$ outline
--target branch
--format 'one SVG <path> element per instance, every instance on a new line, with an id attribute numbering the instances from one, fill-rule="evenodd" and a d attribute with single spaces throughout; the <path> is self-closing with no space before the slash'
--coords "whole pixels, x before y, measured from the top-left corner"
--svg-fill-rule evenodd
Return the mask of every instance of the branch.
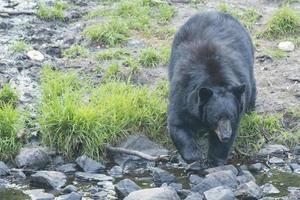
<path id="1" fill-rule="evenodd" d="M 28 11 L 1 11 L 0 9 L 0 15 L 38 15 L 34 12 Z"/>
<path id="2" fill-rule="evenodd" d="M 169 159 L 169 155 L 153 156 L 149 155 L 139 151 L 126 149 L 125 148 L 115 147 L 114 147 L 107 145 L 106 148 L 108 151 L 113 152 L 125 154 L 136 156 L 147 160 L 156 162 L 161 161 L 168 161 Z"/>

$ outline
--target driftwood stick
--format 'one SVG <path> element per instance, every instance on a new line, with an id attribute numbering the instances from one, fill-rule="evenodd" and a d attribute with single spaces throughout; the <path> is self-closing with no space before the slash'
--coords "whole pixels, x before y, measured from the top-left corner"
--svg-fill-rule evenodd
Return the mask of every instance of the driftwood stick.
<path id="1" fill-rule="evenodd" d="M 108 151 L 113 152 L 125 154 L 136 156 L 147 160 L 156 162 L 161 161 L 167 161 L 169 160 L 169 156 L 168 155 L 154 156 L 149 155 L 139 151 L 126 149 L 125 148 L 115 147 L 114 147 L 107 145 L 106 148 Z"/>
<path id="2" fill-rule="evenodd" d="M 28 11 L 1 11 L 0 9 L 0 15 L 38 15 L 34 12 Z"/>

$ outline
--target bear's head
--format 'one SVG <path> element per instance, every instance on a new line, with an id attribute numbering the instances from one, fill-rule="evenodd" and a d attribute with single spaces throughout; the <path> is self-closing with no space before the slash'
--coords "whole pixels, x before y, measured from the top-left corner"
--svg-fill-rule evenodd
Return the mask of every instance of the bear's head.
<path id="1" fill-rule="evenodd" d="M 204 87 L 198 88 L 196 91 L 196 105 L 192 106 L 194 112 L 204 125 L 208 128 L 210 132 L 214 132 L 218 137 L 221 142 L 227 142 L 231 138 L 232 134 L 232 130 L 235 130 L 238 126 L 241 115 L 243 112 L 243 100 L 242 96 L 245 91 L 245 85 L 236 86 L 227 88 L 221 87 L 210 88 Z"/>

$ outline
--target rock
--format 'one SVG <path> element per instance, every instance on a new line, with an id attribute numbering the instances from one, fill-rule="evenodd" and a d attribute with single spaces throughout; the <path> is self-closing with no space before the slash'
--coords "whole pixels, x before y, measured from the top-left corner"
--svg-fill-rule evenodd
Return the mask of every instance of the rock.
<path id="1" fill-rule="evenodd" d="M 82 199 L 82 195 L 78 193 L 74 192 L 72 192 L 72 193 L 64 195 L 58 196 L 60 197 L 55 198 L 55 200 L 80 200 Z"/>
<path id="2" fill-rule="evenodd" d="M 77 171 L 76 168 L 76 164 L 70 163 L 66 164 L 60 166 L 56 168 L 56 170 L 64 173 L 72 173 Z"/>
<path id="3" fill-rule="evenodd" d="M 46 189 L 59 189 L 65 185 L 67 180 L 67 179 L 66 175 L 60 172 L 52 171 L 39 171 L 32 175 L 31 174 L 30 184 L 33 186 L 40 187 L 38 188 L 42 187 Z"/>
<path id="4" fill-rule="evenodd" d="M 263 193 L 261 189 L 254 181 L 250 181 L 250 182 L 239 185 L 235 192 L 235 196 L 239 199 L 260 199 L 263 195 Z"/>
<path id="5" fill-rule="evenodd" d="M 274 145 L 268 144 L 264 146 L 265 147 L 261 149 L 258 153 L 259 156 L 265 157 L 269 155 L 280 155 L 286 152 L 287 152 L 291 151 L 285 146 L 276 144 Z"/>
<path id="6" fill-rule="evenodd" d="M 132 47 L 138 47 L 142 48 L 146 47 L 146 43 L 144 41 L 135 39 L 130 39 L 129 41 L 128 39 L 127 46 Z"/>
<path id="7" fill-rule="evenodd" d="M 204 173 L 208 174 L 216 172 L 221 171 L 229 170 L 233 172 L 233 175 L 234 173 L 237 177 L 238 173 L 238 170 L 232 165 L 223 165 L 225 166 L 220 166 L 212 168 L 205 169 L 204 172 Z"/>
<path id="8" fill-rule="evenodd" d="M 176 3 L 189 3 L 192 1 L 190 0 L 171 0 L 171 2 Z"/>
<path id="9" fill-rule="evenodd" d="M 117 166 L 112 167 L 108 172 L 109 175 L 113 177 L 122 177 L 123 175 L 123 171 L 121 167 L 116 165 Z"/>
<path id="10" fill-rule="evenodd" d="M 168 155 L 169 151 L 161 146 L 148 139 L 146 136 L 142 135 L 130 135 L 125 142 L 118 146 L 127 149 L 140 151 L 149 155 L 155 156 L 164 155 Z M 111 153 L 115 162 L 125 170 L 125 169 L 129 171 L 133 169 L 146 167 L 150 162 L 135 156 L 116 153 Z"/>
<path id="11" fill-rule="evenodd" d="M 78 190 L 76 186 L 72 185 L 67 185 L 63 190 L 64 193 L 69 193 L 76 192 Z"/>
<path id="12" fill-rule="evenodd" d="M 92 195 L 93 199 L 106 200 L 108 195 L 108 192 L 104 191 L 99 191 L 101 192 L 98 192 Z"/>
<path id="13" fill-rule="evenodd" d="M 45 193 L 44 189 L 36 189 L 32 190 L 27 190 L 22 193 L 26 194 L 31 197 L 32 200 L 52 200 L 54 199 L 54 195 L 49 193 Z"/>
<path id="14" fill-rule="evenodd" d="M 100 171 L 105 169 L 105 166 L 101 163 L 94 160 L 93 160 L 85 155 L 81 155 L 83 156 L 78 157 L 75 162 L 76 162 L 78 166 L 80 166 L 81 170 L 82 168 L 84 172 L 89 172 L 93 173 L 100 172 Z"/>
<path id="15" fill-rule="evenodd" d="M 32 60 L 41 61 L 43 61 L 45 57 L 44 56 L 42 53 L 36 50 L 31 50 L 27 52 L 27 56 Z"/>
<path id="16" fill-rule="evenodd" d="M 22 170 L 18 169 L 13 169 L 12 172 L 13 176 L 16 180 L 17 182 L 21 182 L 25 180 L 26 178 L 26 176 Z"/>
<path id="17" fill-rule="evenodd" d="M 257 173 L 262 171 L 268 168 L 263 164 L 261 163 L 256 163 L 254 164 L 253 164 L 249 166 L 249 170 L 254 172 Z"/>
<path id="18" fill-rule="evenodd" d="M 191 192 L 191 191 L 187 189 L 183 189 L 178 191 L 177 192 L 178 196 L 179 194 L 180 199 L 185 199 L 186 198 L 193 193 L 195 192 Z"/>
<path id="19" fill-rule="evenodd" d="M 175 190 L 169 187 L 159 187 L 161 188 L 156 188 L 146 189 L 135 191 L 129 194 L 124 200 L 164 200 L 180 200 L 180 199 Z"/>
<path id="20" fill-rule="evenodd" d="M 60 47 L 61 46 L 53 45 L 51 46 L 46 47 L 46 54 L 47 54 L 54 57 L 60 58 L 64 57 L 62 55 L 62 51 Z"/>
<path id="21" fill-rule="evenodd" d="M 203 200 L 204 198 L 201 194 L 197 193 L 193 193 L 195 192 L 192 193 L 185 198 L 184 200 Z"/>
<path id="22" fill-rule="evenodd" d="M 15 26 L 11 23 L 9 22 L 0 22 L 0 29 L 4 29 L 7 30 L 12 28 L 13 27 Z"/>
<path id="23" fill-rule="evenodd" d="M 176 178 L 175 175 L 172 174 L 165 170 L 158 168 L 151 168 L 152 174 L 153 179 L 155 186 L 159 187 L 164 183 L 171 184 L 169 183 L 176 182 Z"/>
<path id="24" fill-rule="evenodd" d="M 189 180 L 192 185 L 196 185 L 203 181 L 203 178 L 197 175 L 193 174 L 192 173 L 189 177 Z"/>
<path id="25" fill-rule="evenodd" d="M 41 147 L 26 147 L 21 149 L 19 154 L 16 157 L 15 161 L 18 168 L 23 168 L 23 167 L 35 169 L 42 169 L 47 166 L 47 165 L 50 161 L 50 158 L 48 154 L 46 153 L 46 149 Z"/>
<path id="26" fill-rule="evenodd" d="M 250 181 L 254 181 L 255 183 L 255 179 L 254 177 L 249 171 L 245 170 L 243 170 L 241 175 L 237 176 L 238 185 L 239 184 L 241 184 L 246 183 Z"/>
<path id="27" fill-rule="evenodd" d="M 136 191 L 141 189 L 136 183 L 129 179 L 126 179 L 122 180 L 115 185 L 116 191 L 119 198 L 122 199 L 129 195 L 129 193 Z"/>
<path id="28" fill-rule="evenodd" d="M 285 163 L 283 159 L 282 159 L 274 156 L 267 161 L 271 164 L 275 164 L 280 165 Z"/>
<path id="29" fill-rule="evenodd" d="M 181 183 L 173 183 L 175 182 L 168 184 L 170 185 L 165 185 L 171 187 L 177 191 L 175 192 L 181 191 L 183 187 Z"/>
<path id="30" fill-rule="evenodd" d="M 0 178 L 0 189 L 5 188 L 7 188 L 9 184 L 9 182 L 5 180 Z"/>
<path id="31" fill-rule="evenodd" d="M 264 197 L 259 200 L 275 200 L 275 198 L 271 197 Z"/>
<path id="32" fill-rule="evenodd" d="M 290 166 L 294 173 L 296 173 L 300 174 L 300 165 L 296 163 L 291 163 Z"/>
<path id="33" fill-rule="evenodd" d="M 4 162 L 0 161 L 0 176 L 10 175 L 8 174 L 10 174 L 10 170 L 6 164 Z"/>
<path id="34" fill-rule="evenodd" d="M 187 165 L 186 170 L 189 171 L 194 171 L 196 172 L 201 171 L 207 168 L 208 167 L 207 163 L 201 162 L 196 161 L 196 162 L 191 163 Z"/>
<path id="35" fill-rule="evenodd" d="M 57 156 L 52 160 L 52 164 L 55 166 L 63 165 L 64 163 L 64 158 L 61 156 Z"/>
<path id="36" fill-rule="evenodd" d="M 213 177 L 224 186 L 226 186 L 232 188 L 236 188 L 238 184 L 237 183 L 237 179 L 235 174 L 230 170 L 227 170 L 223 171 L 219 171 L 206 175 L 206 177 Z"/>
<path id="37" fill-rule="evenodd" d="M 269 194 L 277 194 L 281 192 L 276 188 L 276 187 L 269 183 L 266 184 L 261 186 L 261 190 L 262 188 L 263 193 L 268 195 Z"/>
<path id="38" fill-rule="evenodd" d="M 203 181 L 196 185 L 192 186 L 191 191 L 193 192 L 197 192 L 201 194 L 210 189 L 220 186 L 222 186 L 222 182 L 221 184 L 214 176 L 208 176 L 210 177 L 205 177 L 203 180 Z"/>
<path id="39" fill-rule="evenodd" d="M 278 49 L 283 50 L 281 51 L 289 52 L 293 51 L 295 48 L 295 46 L 292 42 L 288 41 L 283 41 L 285 42 L 280 42 L 278 45 Z"/>
<path id="40" fill-rule="evenodd" d="M 113 181 L 113 177 L 108 176 L 103 174 L 96 174 L 85 172 L 76 172 L 75 175 L 76 178 L 88 181 Z"/>
<path id="41" fill-rule="evenodd" d="M 205 192 L 204 193 L 205 199 L 208 200 L 235 200 L 235 198 L 234 194 L 232 190 L 223 186 L 218 186 L 220 187 L 213 188 Z"/>

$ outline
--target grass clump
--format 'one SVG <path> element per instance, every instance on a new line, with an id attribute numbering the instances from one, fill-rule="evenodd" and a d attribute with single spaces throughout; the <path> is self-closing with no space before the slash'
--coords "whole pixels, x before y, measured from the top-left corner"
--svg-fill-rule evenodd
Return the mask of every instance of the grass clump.
<path id="1" fill-rule="evenodd" d="M 117 48 L 115 49 L 110 49 L 96 53 L 95 57 L 97 61 L 98 60 L 101 61 L 106 60 L 121 59 L 130 55 L 131 54 L 127 51 L 121 48 Z"/>
<path id="2" fill-rule="evenodd" d="M 41 19 L 48 20 L 63 20 L 65 19 L 65 15 L 64 11 L 68 8 L 68 5 L 59 1 L 55 1 L 54 5 L 53 6 L 49 6 L 42 2 L 39 3 L 38 10 L 38 15 Z"/>
<path id="3" fill-rule="evenodd" d="M 14 53 L 19 53 L 27 51 L 29 48 L 29 46 L 24 42 L 26 41 L 18 40 L 20 41 L 16 41 L 12 43 L 9 49 Z"/>
<path id="4" fill-rule="evenodd" d="M 156 49 L 152 48 L 148 48 L 143 50 L 142 49 L 141 54 L 139 60 L 140 64 L 144 66 L 145 67 L 152 68 L 158 66 L 161 60 L 161 56 L 160 56 L 158 51 Z"/>
<path id="5" fill-rule="evenodd" d="M 72 45 L 69 49 L 65 50 L 63 54 L 65 58 L 66 57 L 72 59 L 74 59 L 78 57 L 87 57 L 88 53 L 88 50 L 84 47 L 80 45 Z"/>
<path id="6" fill-rule="evenodd" d="M 158 7 L 159 11 L 157 17 L 160 23 L 163 22 L 167 22 L 171 20 L 175 14 L 175 9 L 174 7 L 167 4 L 163 4 Z"/>
<path id="7" fill-rule="evenodd" d="M 283 36 L 292 35 L 299 33 L 300 25 L 300 17 L 296 10 L 293 9 L 288 7 L 283 7 L 279 9 L 278 9 L 267 23 L 266 28 L 261 34 L 261 36 L 268 38 L 278 38 Z"/>
<path id="8" fill-rule="evenodd" d="M 7 83 L 6 86 L 5 84 L 0 92 L 0 107 L 2 107 L 9 104 L 13 106 L 14 107 L 16 107 L 18 102 L 18 95 Z"/>
<path id="9" fill-rule="evenodd" d="M 271 56 L 273 58 L 278 59 L 283 58 L 287 56 L 287 53 L 279 49 L 278 49 L 268 48 L 270 49 L 266 49 L 265 52 L 266 54 Z"/>
<path id="10" fill-rule="evenodd" d="M 127 57 L 122 63 L 123 66 L 130 68 L 132 73 L 137 73 L 140 69 L 140 65 L 135 59 L 131 57 Z"/>
<path id="11" fill-rule="evenodd" d="M 126 24 L 120 21 L 116 20 L 112 20 L 104 24 L 97 25 L 93 25 L 88 27 L 84 30 L 83 35 L 94 42 L 97 42 L 103 44 L 101 45 L 110 46 L 114 46 L 120 44 L 124 42 L 128 39 L 128 28 Z"/>
<path id="12" fill-rule="evenodd" d="M 42 79 L 42 100 L 40 108 L 39 122 L 40 122 L 43 141 L 47 144 L 57 148 L 62 153 L 69 157 L 73 157 L 83 153 L 95 158 L 101 157 L 104 145 L 108 143 L 113 144 L 129 134 L 139 132 L 144 133 L 158 140 L 163 141 L 166 124 L 166 99 L 161 97 L 156 90 L 149 90 L 149 88 L 141 86 L 135 86 L 124 82 L 112 81 L 103 83 L 97 88 L 82 87 L 77 87 L 78 83 L 83 83 L 76 76 L 53 71 L 49 69 L 44 69 Z"/>

